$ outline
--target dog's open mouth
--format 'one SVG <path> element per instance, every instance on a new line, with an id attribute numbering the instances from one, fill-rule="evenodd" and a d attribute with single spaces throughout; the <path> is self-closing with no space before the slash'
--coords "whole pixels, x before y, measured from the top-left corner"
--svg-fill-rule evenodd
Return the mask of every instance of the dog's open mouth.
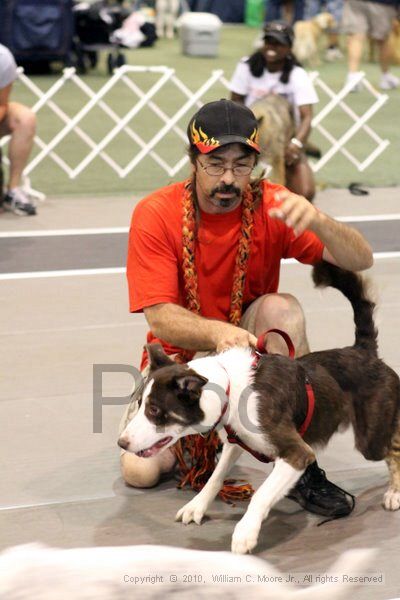
<path id="1" fill-rule="evenodd" d="M 166 445 L 172 440 L 172 436 L 167 436 L 154 444 L 150 447 L 144 450 L 142 450 L 136 453 L 137 456 L 142 457 L 150 457 L 155 455 L 156 454 Z"/>

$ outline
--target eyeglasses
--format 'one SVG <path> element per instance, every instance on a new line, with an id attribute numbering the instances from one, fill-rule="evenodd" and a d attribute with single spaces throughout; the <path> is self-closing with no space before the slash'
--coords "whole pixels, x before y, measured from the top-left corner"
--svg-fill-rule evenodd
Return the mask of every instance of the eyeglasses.
<path id="1" fill-rule="evenodd" d="M 237 165 L 233 167 L 226 167 L 222 165 L 213 165 L 209 164 L 204 166 L 199 159 L 198 162 L 205 172 L 210 176 L 221 176 L 227 171 L 231 170 L 235 177 L 242 177 L 250 175 L 254 168 L 254 166 L 246 165 Z"/>

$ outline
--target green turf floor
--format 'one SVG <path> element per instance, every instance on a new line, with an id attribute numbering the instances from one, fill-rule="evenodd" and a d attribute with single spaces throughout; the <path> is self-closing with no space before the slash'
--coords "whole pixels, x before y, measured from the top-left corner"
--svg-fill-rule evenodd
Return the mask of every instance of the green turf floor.
<path id="1" fill-rule="evenodd" d="M 239 58 L 251 52 L 258 31 L 243 25 L 223 25 L 218 58 L 187 57 L 182 54 L 179 40 L 161 40 L 152 48 L 145 48 L 125 52 L 128 64 L 148 66 L 164 65 L 175 69 L 177 75 L 193 93 L 206 82 L 214 69 L 223 69 L 228 80 Z M 48 194 L 136 194 L 168 183 L 172 179 L 151 159 L 147 159 L 136 167 L 128 177 L 122 179 L 99 158 L 95 159 L 81 175 L 72 180 L 48 157 L 31 175 L 34 187 Z M 381 138 L 390 140 L 390 145 L 378 159 L 362 174 L 342 156 L 336 156 L 315 176 L 320 187 L 345 187 L 355 181 L 376 187 L 400 185 L 399 151 L 400 127 L 400 90 L 389 91 L 389 100 L 369 123 Z M 98 143 L 110 130 L 113 124 L 100 108 L 96 108 L 81 122 L 81 128 Z M 82 108 L 86 96 L 72 83 L 68 83 L 55 97 L 55 101 L 71 118 Z M 127 165 L 139 150 L 139 146 L 123 132 L 107 147 L 107 152 L 121 165 Z M 132 128 L 147 142 L 162 127 L 162 121 L 146 106 L 131 122 Z M 123 84 L 118 84 L 104 99 L 121 118 L 135 105 L 137 98 Z M 55 150 L 73 167 L 88 154 L 88 147 L 72 132 Z M 341 88 L 346 75 L 346 60 L 334 63 L 322 63 L 318 69 L 322 79 L 335 91 Z M 168 84 L 155 98 L 155 102 L 170 116 L 174 115 L 186 98 L 174 85 Z M 38 113 L 38 134 L 45 141 L 50 141 L 62 127 L 61 120 L 45 107 Z M 157 152 L 172 165 L 185 153 L 185 142 L 172 134 L 157 146 Z M 107 83 L 106 52 L 101 52 L 98 67 L 81 77 L 94 91 Z M 336 110 L 324 124 L 335 137 L 344 134 L 352 122 L 342 111 Z M 375 146 L 362 131 L 346 146 L 358 159 L 363 160 Z M 371 96 L 366 92 L 351 94 L 347 100 L 357 115 L 362 115 L 372 102 Z M 32 106 L 35 97 L 18 82 L 14 88 L 13 98 Z M 52 75 L 30 77 L 41 90 L 47 90 L 60 76 L 60 72 Z M 362 67 L 371 83 L 377 87 L 380 73 L 378 65 L 364 63 Z M 141 74 L 133 79 L 144 90 L 156 82 L 158 76 Z M 203 97 L 204 101 L 227 96 L 227 90 L 219 84 Z M 311 138 L 325 151 L 331 146 L 315 131 Z M 315 110 L 316 114 L 327 101 L 325 94 L 318 89 L 321 101 Z M 185 166 L 173 179 L 179 179 L 185 176 L 189 169 Z M 185 128 L 190 112 L 180 122 L 181 128 Z M 399 76 L 400 67 L 396 66 L 392 71 Z"/>

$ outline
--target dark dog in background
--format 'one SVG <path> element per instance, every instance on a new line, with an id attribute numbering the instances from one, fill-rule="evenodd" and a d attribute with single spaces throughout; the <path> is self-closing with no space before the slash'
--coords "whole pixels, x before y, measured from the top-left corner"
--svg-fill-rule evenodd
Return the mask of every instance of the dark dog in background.
<path id="1" fill-rule="evenodd" d="M 260 159 L 261 162 L 271 167 L 271 171 L 267 177 L 273 182 L 285 185 L 286 179 L 285 156 L 285 150 L 289 143 L 291 138 L 295 135 L 295 127 L 291 104 L 282 96 L 273 94 L 269 94 L 258 100 L 250 107 L 257 119 L 259 127 L 259 139 L 261 152 Z"/>

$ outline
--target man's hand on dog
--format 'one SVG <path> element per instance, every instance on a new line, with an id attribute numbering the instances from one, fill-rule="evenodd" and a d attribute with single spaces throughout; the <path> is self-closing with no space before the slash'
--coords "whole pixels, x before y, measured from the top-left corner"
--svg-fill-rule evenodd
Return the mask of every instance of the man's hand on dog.
<path id="1" fill-rule="evenodd" d="M 228 323 L 224 323 L 215 323 L 214 330 L 214 336 L 215 348 L 217 352 L 221 352 L 235 346 L 248 347 L 256 347 L 257 343 L 257 338 L 246 330 Z"/>
<path id="2" fill-rule="evenodd" d="M 281 190 L 274 195 L 278 205 L 269 210 L 269 215 L 274 218 L 281 220 L 288 226 L 292 228 L 296 236 L 298 236 L 308 229 L 312 229 L 319 217 L 319 213 L 311 203 L 304 197 L 291 192 L 288 190 Z"/>

